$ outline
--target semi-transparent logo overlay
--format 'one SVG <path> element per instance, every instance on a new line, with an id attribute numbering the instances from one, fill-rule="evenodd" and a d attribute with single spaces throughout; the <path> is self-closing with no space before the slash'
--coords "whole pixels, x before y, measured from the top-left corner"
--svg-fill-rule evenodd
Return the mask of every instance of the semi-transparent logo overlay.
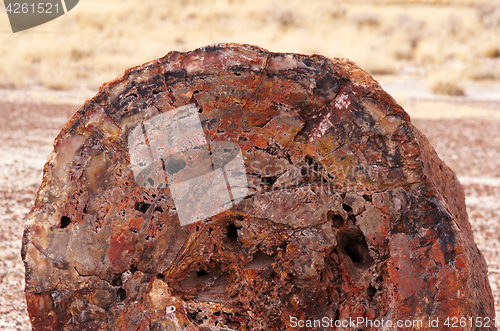
<path id="1" fill-rule="evenodd" d="M 143 187 L 160 189 L 169 186 L 181 225 L 186 225 L 212 216 L 227 210 L 242 200 L 248 194 L 248 187 L 246 171 L 241 150 L 238 144 L 228 141 L 215 141 L 208 143 L 204 134 L 196 105 L 190 104 L 153 117 L 134 128 L 129 134 L 128 145 L 130 156 L 130 161 L 136 182 Z"/>
<path id="2" fill-rule="evenodd" d="M 61 16 L 68 12 L 78 4 L 79 0 L 41 0 L 37 1 L 15 0 L 4 0 L 4 4 L 6 9 L 13 33 L 29 29 L 36 26 L 43 24 Z"/>

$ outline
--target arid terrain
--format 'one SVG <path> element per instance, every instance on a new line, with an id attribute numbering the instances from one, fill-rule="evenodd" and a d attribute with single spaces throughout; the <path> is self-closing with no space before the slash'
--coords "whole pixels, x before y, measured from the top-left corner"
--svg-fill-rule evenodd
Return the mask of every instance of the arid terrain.
<path id="1" fill-rule="evenodd" d="M 12 34 L 6 14 L 0 8 L 0 88 L 29 89 L 40 86 L 53 89 L 78 91 L 85 90 L 95 91 L 104 82 L 116 78 L 124 69 L 160 57 L 173 50 L 186 51 L 213 43 L 228 42 L 254 44 L 272 51 L 320 54 L 329 57 L 347 57 L 375 76 L 393 74 L 424 80 L 426 87 L 433 92 L 448 95 L 462 95 L 467 93 L 466 81 L 499 81 L 500 75 L 500 2 L 495 0 L 313 0 L 306 2 L 299 0 L 169 0 L 163 1 L 149 0 L 138 2 L 134 0 L 84 0 L 64 16 L 35 28 Z"/>
<path id="2" fill-rule="evenodd" d="M 52 149 L 52 143 L 64 124 L 86 99 L 93 96 L 101 84 L 114 78 L 127 68 L 162 56 L 172 50 L 185 51 L 216 42 L 235 42 L 255 44 L 273 51 L 315 53 L 331 57 L 347 57 L 374 76 L 411 116 L 414 124 L 427 136 L 439 155 L 458 176 L 465 189 L 467 207 L 476 242 L 488 262 L 490 283 L 495 297 L 497 315 L 500 319 L 500 179 L 500 1 L 491 0 L 367 0 L 363 1 L 315 0 L 307 2 L 296 0 L 231 0 L 109 1 L 85 0 L 67 14 L 51 22 L 24 32 L 12 34 L 7 17 L 0 4 L 0 180 L 0 330 L 30 330 L 24 295 L 24 270 L 20 255 L 21 240 L 25 216 L 31 207 L 42 178 L 42 169 Z"/>

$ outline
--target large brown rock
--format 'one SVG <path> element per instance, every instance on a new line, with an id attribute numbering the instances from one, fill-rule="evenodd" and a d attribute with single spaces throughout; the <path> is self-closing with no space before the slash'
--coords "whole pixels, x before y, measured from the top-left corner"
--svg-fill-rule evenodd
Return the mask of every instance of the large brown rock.
<path id="1" fill-rule="evenodd" d="M 474 243 L 465 207 L 463 190 L 455 175 L 438 157 L 426 138 L 413 126 L 404 110 L 365 72 L 348 60 L 291 54 L 270 53 L 254 46 L 229 44 L 210 46 L 186 53 L 172 52 L 163 58 L 126 71 L 122 76 L 102 86 L 99 93 L 80 108 L 55 140 L 54 149 L 44 169 L 43 182 L 26 224 L 22 252 L 26 268 L 26 294 L 29 313 L 34 330 L 286 330 L 301 325 L 312 331 L 342 325 L 345 330 L 381 329 L 391 323 L 395 329 L 414 330 L 434 329 L 447 330 L 456 320 L 462 330 L 496 329 L 483 323 L 495 316 L 485 261 Z"/>

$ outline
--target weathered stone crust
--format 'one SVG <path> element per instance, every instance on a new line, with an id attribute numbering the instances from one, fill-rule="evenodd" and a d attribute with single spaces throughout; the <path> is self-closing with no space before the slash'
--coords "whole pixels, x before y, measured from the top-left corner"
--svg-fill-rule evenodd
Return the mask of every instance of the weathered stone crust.
<path id="1" fill-rule="evenodd" d="M 269 52 L 255 46 L 220 43 L 185 53 L 173 52 L 164 57 L 126 71 L 121 77 L 102 86 L 98 94 L 79 109 L 55 139 L 54 150 L 44 168 L 43 182 L 27 220 L 23 240 L 22 255 L 26 270 L 26 297 L 33 330 L 292 330 L 291 319 L 311 320 L 325 317 L 342 321 L 360 317 L 373 320 L 423 320 L 423 325 L 399 330 L 429 330 L 428 319 L 439 319 L 440 325 L 432 330 L 447 330 L 444 321 L 449 317 L 467 318 L 495 317 L 485 261 L 474 242 L 467 216 L 463 190 L 455 175 L 438 157 L 426 138 L 413 126 L 404 110 L 366 73 L 349 60 Z M 135 182 L 127 149 L 128 133 L 141 122 L 172 109 L 194 103 L 199 109 L 199 115 L 207 140 L 236 142 L 242 148 L 250 192 L 237 206 L 204 221 L 181 226 L 168 188 L 146 189 Z M 368 330 L 373 328 L 362 325 L 344 330 Z M 479 330 L 483 327 L 468 326 L 462 330 Z"/>

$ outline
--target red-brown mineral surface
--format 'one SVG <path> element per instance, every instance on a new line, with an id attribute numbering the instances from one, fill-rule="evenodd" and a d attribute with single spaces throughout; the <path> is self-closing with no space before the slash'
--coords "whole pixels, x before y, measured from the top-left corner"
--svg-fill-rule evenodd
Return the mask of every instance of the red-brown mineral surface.
<path id="1" fill-rule="evenodd" d="M 172 52 L 162 58 L 131 69 L 117 79 L 102 86 L 99 93 L 80 108 L 60 132 L 45 168 L 42 184 L 25 226 L 22 254 L 26 269 L 26 297 L 33 330 L 292 330 L 302 327 L 308 330 L 342 329 L 347 330 L 448 330 L 455 326 L 462 330 L 494 330 L 494 310 L 485 261 L 474 242 L 465 207 L 464 191 L 453 172 L 440 160 L 426 138 L 411 124 L 408 114 L 365 72 L 348 60 L 293 54 L 271 53 L 252 45 L 217 44 L 186 53 Z"/>

